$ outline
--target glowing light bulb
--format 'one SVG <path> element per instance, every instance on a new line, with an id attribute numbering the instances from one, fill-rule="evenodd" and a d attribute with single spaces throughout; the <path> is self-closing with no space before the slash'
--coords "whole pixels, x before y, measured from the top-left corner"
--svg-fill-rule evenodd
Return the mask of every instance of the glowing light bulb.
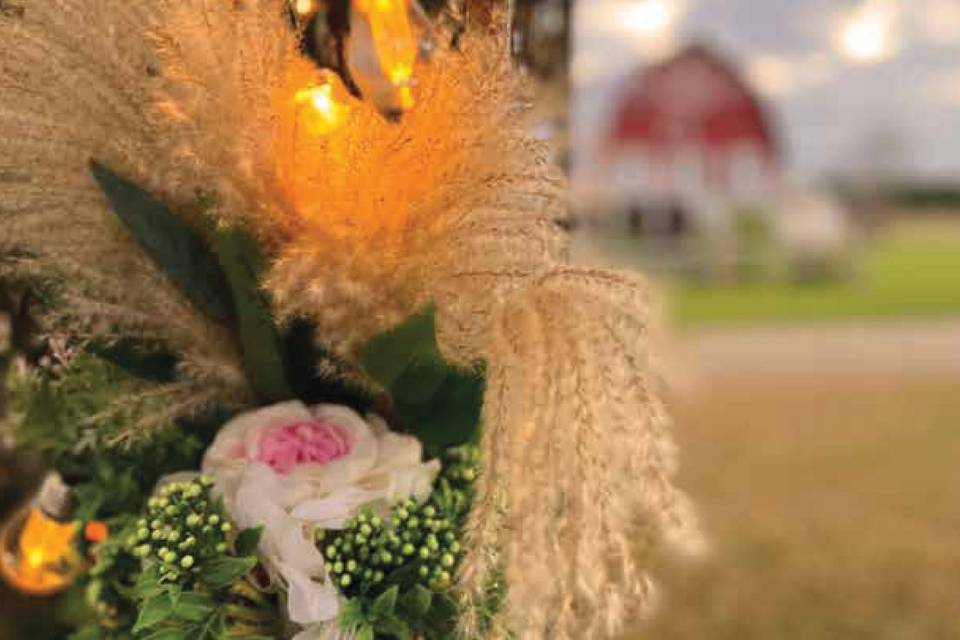
<path id="1" fill-rule="evenodd" d="M 412 108 L 415 102 L 412 90 L 414 69 L 419 53 L 419 42 L 410 20 L 411 0 L 353 0 L 349 59 L 352 72 L 365 95 L 369 97 L 380 110 L 390 116 Z"/>
<path id="2" fill-rule="evenodd" d="M 295 0 L 294 8 L 297 14 L 301 16 L 305 16 L 311 13 L 314 8 L 314 4 L 313 0 Z"/>
<path id="3" fill-rule="evenodd" d="M 64 522 L 68 492 L 57 475 L 53 474 L 46 479 L 36 499 L 15 514 L 4 526 L 0 534 L 0 574 L 13 587 L 25 593 L 36 595 L 51 595 L 64 590 L 71 584 L 78 573 L 81 561 L 74 550 L 72 544 L 77 532 L 73 522 Z"/>
<path id="4" fill-rule="evenodd" d="M 347 94 L 338 83 L 340 79 L 333 73 L 328 70 L 324 70 L 318 83 L 297 91 L 294 97 L 296 104 L 306 107 L 303 117 L 308 133 L 312 135 L 324 135 L 332 131 L 339 126 L 349 110 L 347 104 L 341 96 Z"/>
<path id="5" fill-rule="evenodd" d="M 673 12 L 665 0 L 644 0 L 625 6 L 622 11 L 624 25 L 634 31 L 644 34 L 656 34 L 661 32 L 669 26 L 673 17 Z"/>
<path id="6" fill-rule="evenodd" d="M 888 58 L 894 51 L 896 47 L 894 30 L 896 20 L 895 5 L 879 2 L 869 2 L 840 24 L 836 38 L 839 50 L 849 58 L 858 62 L 875 62 Z"/>

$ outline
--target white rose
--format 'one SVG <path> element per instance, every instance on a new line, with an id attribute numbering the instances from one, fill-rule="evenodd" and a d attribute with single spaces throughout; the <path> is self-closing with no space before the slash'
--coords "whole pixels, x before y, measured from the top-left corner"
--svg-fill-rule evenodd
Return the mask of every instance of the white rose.
<path id="1" fill-rule="evenodd" d="M 438 461 L 422 462 L 422 447 L 416 438 L 390 432 L 381 418 L 372 415 L 366 420 L 346 406 L 322 405 L 309 408 L 296 400 L 238 415 L 221 429 L 204 457 L 203 472 L 212 476 L 232 518 L 243 528 L 264 526 L 260 551 L 268 569 L 283 580 L 288 590 L 288 611 L 291 621 L 307 626 L 334 619 L 339 611 L 338 591 L 324 573 L 324 558 L 312 540 L 315 529 L 338 529 L 363 507 L 370 507 L 385 515 L 393 503 L 412 497 L 421 502 L 428 497 L 440 466 Z"/>

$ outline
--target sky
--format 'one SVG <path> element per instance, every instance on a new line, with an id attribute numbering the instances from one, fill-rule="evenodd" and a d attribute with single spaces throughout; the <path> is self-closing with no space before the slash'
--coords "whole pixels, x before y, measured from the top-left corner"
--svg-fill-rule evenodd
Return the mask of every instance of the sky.
<path id="1" fill-rule="evenodd" d="M 706 42 L 734 62 L 768 106 L 786 151 L 789 171 L 799 179 L 807 180 L 874 169 L 890 170 L 916 178 L 960 179 L 960 0 L 579 0 L 575 15 L 573 133 L 579 167 L 592 163 L 592 153 L 602 139 L 626 77 L 643 64 L 660 59 L 691 42 Z"/>

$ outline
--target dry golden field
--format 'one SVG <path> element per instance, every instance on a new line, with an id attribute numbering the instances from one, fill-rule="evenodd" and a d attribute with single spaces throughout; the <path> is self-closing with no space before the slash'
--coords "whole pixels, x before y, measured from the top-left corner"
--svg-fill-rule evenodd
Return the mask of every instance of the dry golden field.
<path id="1" fill-rule="evenodd" d="M 711 556 L 698 564 L 670 562 L 661 582 L 662 608 L 649 623 L 635 625 L 627 638 L 657 640 L 935 640 L 960 638 L 960 379 L 944 375 L 901 377 L 879 374 L 853 377 L 711 383 L 675 401 L 674 412 L 683 452 L 681 483 L 697 501 L 713 545 Z"/>

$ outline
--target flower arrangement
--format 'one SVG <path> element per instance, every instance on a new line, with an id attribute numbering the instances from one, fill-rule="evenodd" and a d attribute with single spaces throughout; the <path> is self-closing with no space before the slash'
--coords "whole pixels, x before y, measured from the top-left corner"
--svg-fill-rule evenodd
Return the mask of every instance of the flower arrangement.
<path id="1" fill-rule="evenodd" d="M 695 547 L 698 537 L 686 498 L 673 487 L 674 450 L 650 365 L 646 286 L 633 276 L 567 265 L 563 230 L 563 185 L 543 145 L 526 134 L 523 82 L 509 60 L 507 29 L 495 2 L 472 1 L 490 21 L 449 30 L 456 3 L 431 2 L 432 12 L 416 12 L 436 44 L 398 79 L 360 56 L 366 39 L 409 21 L 374 16 L 377 4 L 359 3 L 351 39 L 333 50 L 358 55 L 334 74 L 303 55 L 309 40 L 287 0 L 101 0 L 93 10 L 68 0 L 39 0 L 18 11 L 0 11 L 0 87 L 0 272 L 30 285 L 32 306 L 50 353 L 12 373 L 12 430 L 17 445 L 46 459 L 72 487 L 77 521 L 105 526 L 109 533 L 76 541 L 88 569 L 75 585 L 85 596 L 74 640 L 267 637 L 311 639 L 446 638 L 594 638 L 614 636 L 628 617 L 652 601 L 645 559 L 663 542 Z M 313 39 L 349 1 L 301 3 L 330 9 L 328 21 L 311 20 Z"/>

